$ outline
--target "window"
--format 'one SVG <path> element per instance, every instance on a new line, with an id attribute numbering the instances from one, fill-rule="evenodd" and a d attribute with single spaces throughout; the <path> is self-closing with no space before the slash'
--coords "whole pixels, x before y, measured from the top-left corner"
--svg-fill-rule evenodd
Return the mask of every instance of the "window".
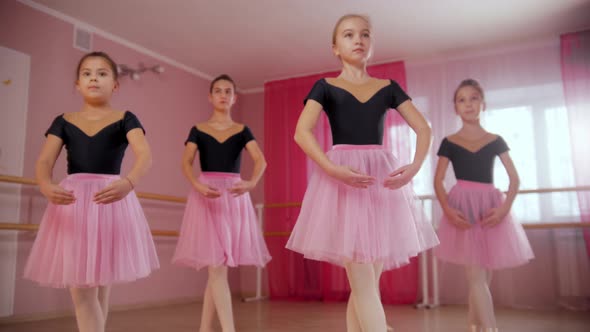
<path id="1" fill-rule="evenodd" d="M 574 186 L 569 127 L 566 108 L 562 106 L 548 107 L 538 104 L 526 106 L 494 109 L 488 111 L 483 118 L 482 125 L 488 130 L 502 135 L 511 149 L 510 154 L 515 164 L 521 180 L 521 189 L 557 188 Z M 579 211 L 577 199 L 575 192 L 561 193 L 522 194 L 517 197 L 512 210 L 516 218 L 522 222 L 548 222 L 573 221 L 575 216 L 579 215 Z M 509 180 L 501 162 L 497 160 L 494 169 L 495 185 L 502 190 L 508 190 Z"/>
<path id="2" fill-rule="evenodd" d="M 558 188 L 575 186 L 567 111 L 564 105 L 554 101 L 564 99 L 559 96 L 562 90 L 561 83 L 493 90 L 486 91 L 488 107 L 482 116 L 482 126 L 487 130 L 502 136 L 510 148 L 510 154 L 517 169 L 521 182 L 520 189 Z M 580 212 L 576 192 L 561 193 L 519 194 L 511 210 L 517 220 L 524 223 L 577 221 Z M 432 183 L 436 162 L 436 151 L 439 142 L 434 142 L 431 152 L 413 182 L 413 188 L 417 195 L 434 195 Z M 494 185 L 504 192 L 509 186 L 509 179 L 501 161 L 497 158 L 494 167 Z M 414 102 L 420 110 L 428 110 L 428 100 L 424 97 L 414 98 Z M 424 200 L 424 207 L 429 216 L 433 216 L 433 209 L 437 204 L 432 200 Z M 415 151 L 415 134 L 411 131 L 411 151 Z M 454 124 L 455 117 L 444 117 L 444 121 Z M 443 126 L 435 124 L 434 130 Z M 438 136 L 449 135 L 451 131 Z M 427 118 L 431 118 L 428 113 L 424 113 Z"/>

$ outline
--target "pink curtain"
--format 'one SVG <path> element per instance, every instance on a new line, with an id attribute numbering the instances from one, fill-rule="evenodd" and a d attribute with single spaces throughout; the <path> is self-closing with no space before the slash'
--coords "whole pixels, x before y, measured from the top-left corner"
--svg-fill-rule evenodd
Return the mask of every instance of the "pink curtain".
<path id="1" fill-rule="evenodd" d="M 317 75 L 310 77 L 289 79 L 280 81 L 265 83 L 265 110 L 264 114 L 265 138 L 264 150 L 269 166 L 265 174 L 265 196 L 266 204 L 294 202 L 301 202 L 307 185 L 306 156 L 293 140 L 296 124 L 303 104 L 303 100 L 313 85 L 322 75 Z M 264 218 L 266 232 L 278 232 L 279 234 L 267 236 L 266 241 L 273 260 L 267 265 L 270 294 L 272 299 L 321 299 L 320 289 L 320 264 L 314 261 L 304 260 L 302 256 L 284 248 L 288 237 L 279 233 L 291 231 L 299 214 L 299 207 L 266 208 Z"/>
<path id="2" fill-rule="evenodd" d="M 566 105 L 570 124 L 571 142 L 573 151 L 572 155 L 576 185 L 579 186 L 590 185 L 590 172 L 587 167 L 590 163 L 590 154 L 588 148 L 588 142 L 590 142 L 590 95 L 590 30 L 561 35 L 561 65 Z M 581 217 L 581 221 L 590 222 L 590 192 L 584 191 L 578 193 Z M 590 231 L 585 230 L 584 234 L 587 250 L 590 256 Z"/>
<path id="3" fill-rule="evenodd" d="M 307 180 L 313 165 L 294 142 L 293 138 L 296 122 L 303 106 L 303 100 L 318 78 L 338 76 L 337 71 L 321 74 L 272 82 L 265 84 L 265 151 L 269 164 L 265 182 L 265 195 L 267 203 L 300 202 L 305 191 Z M 326 263 L 303 259 L 302 255 L 294 253 L 284 248 L 288 236 L 271 235 L 266 238 L 273 259 L 268 266 L 270 295 L 272 299 L 346 301 L 350 291 L 344 269 Z M 383 274 L 380 285 L 383 302 L 389 304 L 404 304 L 416 302 L 418 294 L 418 269 L 417 260 L 413 259 L 409 265 Z M 393 110 L 387 115 L 384 139 L 384 145 L 392 150 L 402 162 L 409 162 L 411 158 L 409 128 L 401 116 Z M 299 213 L 299 208 L 270 208 L 265 210 L 265 231 L 270 232 L 288 232 L 292 229 Z M 396 62 L 368 67 L 369 74 L 376 77 L 394 79 L 406 90 L 405 66 L 403 62 Z M 325 114 L 316 127 L 316 137 L 326 151 L 331 145 L 331 134 Z"/>

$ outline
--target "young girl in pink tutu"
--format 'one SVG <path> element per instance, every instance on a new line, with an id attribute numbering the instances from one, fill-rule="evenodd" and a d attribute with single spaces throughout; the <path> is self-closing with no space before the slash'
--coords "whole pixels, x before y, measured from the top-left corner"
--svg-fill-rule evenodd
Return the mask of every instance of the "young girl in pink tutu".
<path id="1" fill-rule="evenodd" d="M 140 180 L 147 172 L 151 164 L 150 148 L 144 136 L 144 131 L 137 117 L 132 112 L 115 110 L 110 105 L 111 96 L 118 87 L 116 64 L 106 53 L 94 52 L 85 55 L 79 62 L 76 73 L 76 87 L 84 99 L 82 110 L 57 116 L 46 133 L 47 138 L 36 164 L 36 176 L 41 192 L 49 201 L 25 269 L 25 277 L 46 286 L 69 289 L 74 303 L 79 331 L 104 331 L 108 312 L 108 302 L 111 284 L 135 280 L 146 276 L 159 265 L 151 233 L 139 202 L 133 190 Z M 64 145 L 67 151 L 68 176 L 58 184 L 53 181 L 52 174 L 55 162 Z M 136 158 L 132 169 L 126 176 L 120 176 L 120 168 L 127 145 L 131 145 Z"/>
<path id="2" fill-rule="evenodd" d="M 456 112 L 461 118 L 463 125 L 459 131 L 443 140 L 438 152 L 439 157 L 434 180 L 435 191 L 444 213 L 438 233 L 441 243 L 434 251 L 439 259 L 465 266 L 469 287 L 469 320 L 472 331 L 497 331 L 492 299 L 489 288 L 492 270 L 517 266 L 525 263 L 534 257 L 522 225 L 513 221 L 509 213 L 519 187 L 519 177 L 508 152 L 509 148 L 502 137 L 488 132 L 480 125 L 480 115 L 485 109 L 484 92 L 478 82 L 470 78 L 461 82 L 455 93 L 454 102 Z M 497 155 L 506 169 L 510 182 L 507 198 L 493 186 L 493 163 Z M 450 160 L 458 183 L 447 194 L 442 183 Z"/>
<path id="3" fill-rule="evenodd" d="M 339 77 L 319 79 L 307 97 L 296 128 L 295 140 L 303 150 L 320 167 L 311 176 L 298 219 L 286 248 L 302 253 L 307 258 L 329 262 L 345 267 L 351 288 L 347 311 L 347 331 L 386 332 L 386 321 L 378 290 L 378 281 L 382 270 L 393 269 L 409 262 L 410 258 L 438 243 L 434 230 L 426 219 L 411 189 L 407 185 L 419 170 L 428 152 L 431 138 L 431 128 L 396 81 L 371 78 L 365 69 L 372 50 L 372 29 L 368 18 L 360 15 L 347 15 L 337 20 L 332 39 L 333 51 L 343 64 Z M 417 149 L 412 163 L 404 166 L 382 145 L 385 115 L 390 108 L 396 108 L 417 135 Z M 323 152 L 313 134 L 313 130 L 323 109 L 328 114 L 334 146 L 327 154 Z"/>
<path id="4" fill-rule="evenodd" d="M 228 75 L 220 75 L 211 82 L 209 100 L 213 107 L 213 112 L 209 120 L 192 127 L 185 143 L 185 150 L 182 161 L 183 173 L 192 185 L 192 189 L 189 194 L 177 247 L 172 262 L 200 269 L 208 266 L 208 280 L 205 292 L 200 332 L 212 331 L 212 325 L 216 312 L 224 332 L 235 331 L 233 317 L 231 299 L 227 276 L 228 268 L 240 265 L 250 265 L 263 266 L 271 259 L 263 238 L 249 194 L 261 178 L 266 167 L 266 161 L 249 128 L 232 120 L 230 112 L 236 100 L 234 81 Z M 250 180 L 241 180 L 240 175 L 241 152 L 245 148 L 254 161 L 254 168 Z M 199 176 L 194 176 L 193 165 L 197 151 L 201 171 Z"/>

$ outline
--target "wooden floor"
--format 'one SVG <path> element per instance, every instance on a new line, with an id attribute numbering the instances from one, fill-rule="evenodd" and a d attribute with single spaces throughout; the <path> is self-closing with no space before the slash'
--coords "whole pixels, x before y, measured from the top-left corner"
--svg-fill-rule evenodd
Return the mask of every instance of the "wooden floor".
<path id="1" fill-rule="evenodd" d="M 345 331 L 345 303 L 291 302 L 272 302 L 266 301 L 250 303 L 235 301 L 234 306 L 237 331 L 242 332 L 267 331 L 272 332 L 318 332 Z M 194 303 L 156 308 L 115 312 L 110 317 L 107 326 L 107 332 L 198 332 L 201 303 Z M 590 312 L 512 310 L 510 309 L 498 309 L 497 314 L 500 332 L 590 332 Z M 464 323 L 466 311 L 464 306 L 447 306 L 429 310 L 418 310 L 408 306 L 385 306 L 388 322 L 394 326 L 396 332 L 464 332 L 468 331 Z M 74 317 L 0 326 L 0 332 L 41 332 L 58 331 L 63 332 L 76 331 Z"/>

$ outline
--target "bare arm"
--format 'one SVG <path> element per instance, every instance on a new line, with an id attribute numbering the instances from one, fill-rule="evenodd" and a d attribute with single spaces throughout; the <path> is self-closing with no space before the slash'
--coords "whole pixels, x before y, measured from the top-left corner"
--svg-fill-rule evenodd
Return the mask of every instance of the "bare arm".
<path id="1" fill-rule="evenodd" d="M 509 187 L 506 198 L 504 204 L 504 209 L 508 212 L 511 208 L 515 199 L 520 186 L 520 181 L 519 176 L 512 160 L 508 152 L 504 152 L 499 156 L 505 168 L 509 178 Z"/>
<path id="2" fill-rule="evenodd" d="M 266 160 L 263 154 L 256 141 L 252 140 L 246 144 L 246 149 L 254 162 L 254 167 L 249 181 L 256 185 L 259 181 L 263 174 L 267 166 Z"/>
<path id="3" fill-rule="evenodd" d="M 309 99 L 306 104 L 297 122 L 294 140 L 304 152 L 304 153 L 320 166 L 326 173 L 330 174 L 336 166 L 328 158 L 319 145 L 313 133 L 313 131 L 320 117 L 322 109 L 322 105 L 315 100 Z"/>
<path id="4" fill-rule="evenodd" d="M 248 181 L 242 181 L 233 186 L 229 191 L 233 194 L 237 196 L 242 194 L 251 190 L 255 187 L 262 176 L 266 168 L 267 164 L 264 156 L 261 150 L 255 140 L 252 140 L 247 143 L 245 147 L 254 162 L 254 166 L 251 177 Z"/>
<path id="5" fill-rule="evenodd" d="M 518 174 L 511 158 L 508 152 L 501 153 L 499 156 L 509 177 L 509 187 L 507 195 L 503 205 L 497 208 L 489 210 L 481 224 L 492 227 L 500 223 L 509 212 L 516 197 L 520 184 L 520 182 Z"/>
<path id="6" fill-rule="evenodd" d="M 196 144 L 192 142 L 187 142 L 183 153 L 181 162 L 182 170 L 183 174 L 191 184 L 194 187 L 200 184 L 197 179 L 194 175 L 194 161 L 198 148 Z"/>
<path id="7" fill-rule="evenodd" d="M 445 157 L 439 157 L 437 163 L 434 178 L 434 190 L 438 201 L 443 211 L 449 209 L 447 198 L 447 193 L 444 187 L 443 181 L 449 164 L 449 159 Z"/>
<path id="8" fill-rule="evenodd" d="M 430 148 L 432 137 L 432 132 L 430 127 L 423 115 L 418 110 L 410 100 L 408 100 L 399 105 L 397 109 L 404 119 L 417 135 L 416 149 L 412 163 L 416 165 L 418 169 L 420 168 L 428 154 Z"/>
<path id="9" fill-rule="evenodd" d="M 183 153 L 182 160 L 182 170 L 184 175 L 190 182 L 192 187 L 205 197 L 210 198 L 216 198 L 221 196 L 221 194 L 217 188 L 211 187 L 200 182 L 194 174 L 194 163 L 198 147 L 194 142 L 187 142 Z"/>
<path id="10" fill-rule="evenodd" d="M 471 226 L 461 211 L 458 210 L 449 206 L 447 193 L 444 187 L 443 181 L 449 164 L 449 160 L 447 157 L 439 156 L 437 164 L 434 179 L 434 188 L 436 196 L 446 217 L 448 221 L 456 227 L 463 229 L 471 228 Z"/>
<path id="11" fill-rule="evenodd" d="M 127 139 L 135 156 L 135 161 L 131 171 L 125 176 L 118 180 L 113 182 L 102 190 L 95 194 L 94 201 L 99 204 L 108 204 L 122 199 L 131 191 L 132 191 L 142 177 L 147 174 L 148 170 L 151 168 L 152 158 L 150 147 L 141 128 L 135 128 L 127 132 Z"/>
<path id="12" fill-rule="evenodd" d="M 62 139 L 56 136 L 49 134 L 43 146 L 39 156 L 37 160 L 35 169 L 37 182 L 41 186 L 52 183 L 52 172 L 56 161 L 61 151 L 63 144 Z"/>
<path id="13" fill-rule="evenodd" d="M 126 176 L 131 182 L 135 186 L 143 176 L 145 176 L 151 167 L 152 163 L 152 156 L 150 147 L 141 128 L 137 128 L 130 130 L 127 134 L 127 138 L 130 145 L 135 156 L 135 162 L 131 170 Z"/>
<path id="14" fill-rule="evenodd" d="M 295 142 L 299 145 L 306 155 L 319 165 L 319 167 L 329 175 L 349 185 L 360 188 L 366 188 L 374 183 L 375 179 L 374 177 L 362 174 L 358 171 L 344 165 L 336 165 L 330 161 L 319 145 L 313 133 L 313 130 L 317 123 L 322 110 L 322 105 L 315 100 L 309 99 L 306 104 L 300 116 L 297 124 L 294 138 Z"/>
<path id="15" fill-rule="evenodd" d="M 412 163 L 404 166 L 392 172 L 389 177 L 385 180 L 384 185 L 391 189 L 397 189 L 407 184 L 419 171 L 429 151 L 431 142 L 431 129 L 424 117 L 417 109 L 410 100 L 408 100 L 399 105 L 397 109 L 408 124 L 417 135 L 416 149 Z"/>
<path id="16" fill-rule="evenodd" d="M 41 193 L 51 202 L 55 204 L 61 204 L 65 205 L 73 203 L 75 199 L 72 191 L 68 191 L 53 183 L 52 174 L 55 163 L 63 147 L 63 140 L 57 136 L 49 134 L 44 144 L 37 160 L 35 168 L 36 178 L 40 188 Z"/>

